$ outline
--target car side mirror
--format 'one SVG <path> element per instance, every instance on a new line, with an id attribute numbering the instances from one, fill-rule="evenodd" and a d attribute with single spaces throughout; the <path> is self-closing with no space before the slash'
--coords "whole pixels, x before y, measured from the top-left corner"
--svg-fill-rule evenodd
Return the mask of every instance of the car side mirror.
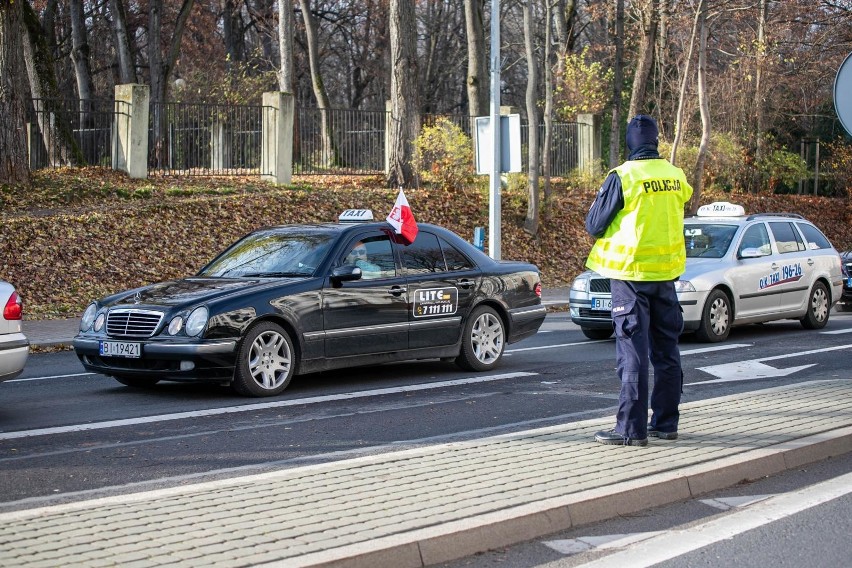
<path id="1" fill-rule="evenodd" d="M 758 258 L 766 255 L 762 253 L 760 248 L 745 248 L 740 251 L 738 257 L 742 259 L 745 258 Z"/>
<path id="2" fill-rule="evenodd" d="M 352 281 L 362 279 L 362 272 L 361 268 L 354 265 L 343 265 L 332 270 L 331 277 L 332 281 L 339 283 L 347 281 Z"/>

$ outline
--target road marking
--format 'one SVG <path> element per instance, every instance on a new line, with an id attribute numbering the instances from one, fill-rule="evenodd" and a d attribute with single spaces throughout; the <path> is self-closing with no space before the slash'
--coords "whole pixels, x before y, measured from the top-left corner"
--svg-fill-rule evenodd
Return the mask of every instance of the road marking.
<path id="1" fill-rule="evenodd" d="M 515 349 L 504 351 L 506 355 L 519 352 L 566 347 L 585 345 L 612 341 L 607 339 L 608 340 L 589 340 L 571 343 L 560 344 L 523 348 Z"/>
<path id="2" fill-rule="evenodd" d="M 612 339 L 606 339 L 604 340 L 586 340 L 578 342 L 552 345 L 523 348 L 508 350 L 505 353 L 506 355 L 519 352 L 539 350 L 565 347 L 589 345 L 597 343 L 612 342 Z M 681 355 L 689 355 L 720 351 L 743 348 L 752 347 L 754 344 L 726 344 L 709 347 L 705 347 L 686 350 L 681 350 Z"/>
<path id="3" fill-rule="evenodd" d="M 700 500 L 700 502 L 712 507 L 725 511 L 734 508 L 739 508 L 748 506 L 775 496 L 776 495 L 771 494 L 765 495 L 746 496 L 728 497 L 722 497 L 715 499 L 706 499 Z"/>
<path id="4" fill-rule="evenodd" d="M 719 378 L 713 380 L 692 382 L 687 384 L 694 385 L 711 384 L 787 376 L 793 373 L 815 366 L 817 364 L 811 364 L 783 369 L 779 369 L 763 363 L 767 361 L 773 361 L 795 357 L 848 349 L 852 349 L 852 344 L 843 345 L 780 355 L 696 368 Z"/>
<path id="5" fill-rule="evenodd" d="M 745 532 L 791 516 L 818 505 L 840 498 L 852 492 L 852 472 L 838 477 L 788 493 L 775 496 L 754 504 L 747 508 L 683 530 L 673 530 L 642 541 L 630 547 L 597 560 L 580 565 L 584 568 L 622 568 L 627 565 L 633 568 L 644 568 L 675 558 L 723 540 L 735 537 Z"/>
<path id="6" fill-rule="evenodd" d="M 5 381 L 6 383 L 23 382 L 43 380 L 61 378 L 65 378 L 83 376 L 91 376 L 98 375 L 98 373 L 90 373 L 86 372 L 84 373 L 67 374 L 59 375 L 47 376 L 27 378 L 16 379 Z"/>
<path id="7" fill-rule="evenodd" d="M 442 388 L 490 382 L 509 379 L 536 376 L 538 373 L 526 372 L 509 373 L 438 382 L 369 390 L 321 396 L 292 399 L 265 403 L 259 403 L 158 415 L 134 418 L 29 430 L 0 433 L 0 440 L 17 439 L 56 434 L 97 430 L 119 427 L 201 417 L 212 416 L 321 403 L 333 401 L 348 400 L 393 394 L 430 390 Z"/>
<path id="8" fill-rule="evenodd" d="M 575 555 L 581 553 L 594 549 L 602 550 L 620 548 L 655 537 L 663 533 L 663 531 L 654 531 L 641 533 L 604 535 L 600 536 L 586 536 L 573 539 L 569 539 L 549 541 L 544 541 L 543 544 L 556 551 L 567 556 Z"/>
<path id="9" fill-rule="evenodd" d="M 752 347 L 754 344 L 726 344 L 714 346 L 698 348 L 680 351 L 681 356 L 686 355 L 690 355 L 706 353 L 719 351 Z"/>
<path id="10" fill-rule="evenodd" d="M 820 333 L 822 334 L 833 335 L 849 333 L 852 333 L 852 328 L 848 328 L 850 329 L 846 329 L 827 331 L 821 331 Z"/>

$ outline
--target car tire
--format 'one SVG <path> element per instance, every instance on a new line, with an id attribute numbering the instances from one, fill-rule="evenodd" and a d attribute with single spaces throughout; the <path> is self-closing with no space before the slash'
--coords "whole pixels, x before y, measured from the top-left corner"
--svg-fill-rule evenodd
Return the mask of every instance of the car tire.
<path id="1" fill-rule="evenodd" d="M 481 306 L 473 310 L 465 325 L 460 353 L 456 360 L 456 364 L 465 370 L 476 371 L 485 371 L 493 368 L 498 364 L 502 357 L 505 345 L 505 326 L 503 321 L 493 308 Z"/>
<path id="2" fill-rule="evenodd" d="M 722 290 L 716 289 L 710 293 L 704 307 L 700 324 L 696 331 L 696 335 L 699 340 L 703 342 L 720 342 L 725 340 L 729 336 L 732 320 L 732 311 L 730 299 Z"/>
<path id="3" fill-rule="evenodd" d="M 262 322 L 249 329 L 241 341 L 238 352 L 232 387 L 238 393 L 245 396 L 259 397 L 274 396 L 284 391 L 293 377 L 297 361 L 292 341 L 286 331 L 280 326 L 272 322 Z"/>
<path id="4" fill-rule="evenodd" d="M 805 316 L 801 318 L 800 322 L 805 329 L 820 329 L 826 326 L 829 318 L 830 310 L 830 299 L 827 287 L 821 282 L 816 282 L 810 292 L 808 297 L 807 310 Z"/>
<path id="5" fill-rule="evenodd" d="M 135 388 L 151 388 L 159 382 L 160 379 L 130 376 L 114 376 L 115 380 L 124 385 Z"/>
<path id="6" fill-rule="evenodd" d="M 596 340 L 604 340 L 610 338 L 615 330 L 612 328 L 609 329 L 591 328 L 581 328 L 581 330 L 585 336 L 589 339 Z"/>

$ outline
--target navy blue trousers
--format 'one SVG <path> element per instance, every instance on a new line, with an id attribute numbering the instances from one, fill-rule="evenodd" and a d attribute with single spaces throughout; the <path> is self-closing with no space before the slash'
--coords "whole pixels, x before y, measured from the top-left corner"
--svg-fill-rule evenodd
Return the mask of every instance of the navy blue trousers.
<path id="1" fill-rule="evenodd" d="M 676 294 L 673 281 L 655 282 L 640 282 L 611 280 L 613 322 L 616 336 L 617 371 L 621 386 L 615 432 L 632 439 L 647 438 L 649 381 L 649 361 L 654 369 L 654 383 L 650 403 L 652 413 L 649 425 L 663 432 L 676 432 L 678 427 L 679 409 L 683 380 L 678 340 L 683 328 L 683 316 Z"/>

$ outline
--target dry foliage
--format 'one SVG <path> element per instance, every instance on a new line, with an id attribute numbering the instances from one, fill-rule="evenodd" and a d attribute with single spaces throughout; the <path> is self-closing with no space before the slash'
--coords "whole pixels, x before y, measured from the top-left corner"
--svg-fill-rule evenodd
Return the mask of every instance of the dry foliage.
<path id="1" fill-rule="evenodd" d="M 387 215 L 396 197 L 396 190 L 384 187 L 383 177 L 304 176 L 287 188 L 269 186 L 256 178 L 156 178 L 135 181 L 105 168 L 43 170 L 34 174 L 34 186 L 28 190 L 5 188 L 0 192 L 2 232 L 0 236 L 0 277 L 15 283 L 24 298 L 26 314 L 30 319 L 79 315 L 91 299 L 147 283 L 191 275 L 225 247 L 251 230 L 268 225 L 325 221 L 335 222 L 340 211 L 347 208 L 371 208 L 378 219 Z M 545 286 L 566 285 L 580 272 L 593 240 L 584 231 L 584 216 L 595 194 L 591 191 L 572 188 L 557 182 L 551 206 L 542 214 L 539 236 L 531 238 L 521 230 L 526 208 L 525 196 L 503 193 L 503 258 L 531 261 L 540 267 Z M 770 211 L 799 213 L 814 221 L 841 251 L 852 246 L 848 200 L 799 196 L 707 194 L 701 201 L 728 200 L 743 204 L 748 212 Z M 488 227 L 488 199 L 485 191 L 450 192 L 430 188 L 405 191 L 418 221 L 443 225 L 471 241 L 475 226 Z"/>

